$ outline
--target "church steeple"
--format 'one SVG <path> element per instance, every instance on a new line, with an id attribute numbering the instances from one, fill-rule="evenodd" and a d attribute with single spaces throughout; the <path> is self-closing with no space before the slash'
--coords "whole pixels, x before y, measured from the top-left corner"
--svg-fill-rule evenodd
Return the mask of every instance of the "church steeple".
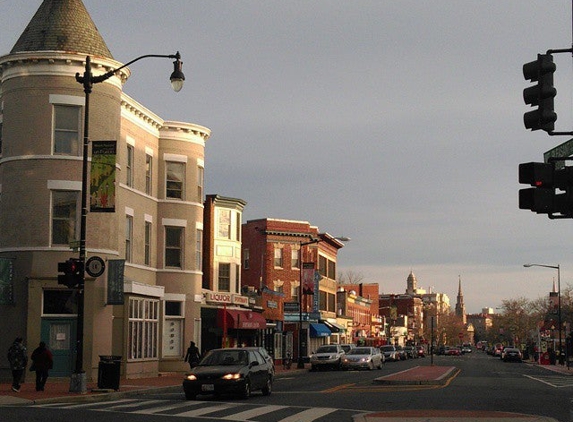
<path id="1" fill-rule="evenodd" d="M 463 295 L 462 291 L 461 280 L 461 276 L 459 276 L 459 282 L 457 298 L 455 309 L 456 316 L 460 317 L 465 325 L 466 322 L 466 312 Z"/>
<path id="2" fill-rule="evenodd" d="M 416 294 L 417 288 L 417 281 L 415 276 L 412 271 L 411 271 L 407 279 L 407 285 L 406 294 L 410 294 L 411 295 Z"/>
<path id="3" fill-rule="evenodd" d="M 48 51 L 58 51 L 70 53 L 77 53 L 113 59 L 112 55 L 81 0 L 44 0 L 12 49 L 11 54 L 25 52 Z"/>

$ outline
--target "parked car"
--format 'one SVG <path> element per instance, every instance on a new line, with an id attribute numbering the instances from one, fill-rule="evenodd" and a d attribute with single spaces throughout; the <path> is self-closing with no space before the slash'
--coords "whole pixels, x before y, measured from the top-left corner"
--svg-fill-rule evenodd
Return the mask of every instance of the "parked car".
<path id="1" fill-rule="evenodd" d="M 384 355 L 385 361 L 396 361 L 400 360 L 400 358 L 397 351 L 395 346 L 393 345 L 384 345 L 380 347 L 381 353 Z"/>
<path id="2" fill-rule="evenodd" d="M 418 355 L 418 357 L 422 357 L 422 358 L 426 356 L 426 352 L 424 346 L 420 345 L 415 347 Z"/>
<path id="3" fill-rule="evenodd" d="M 375 368 L 381 369 L 384 359 L 379 349 L 372 347 L 356 347 L 346 353 L 342 360 L 342 369 L 367 369 L 371 370 Z"/>
<path id="4" fill-rule="evenodd" d="M 522 360 L 522 355 L 521 351 L 517 348 L 511 347 L 507 347 L 503 349 L 503 350 L 501 358 L 504 362 L 510 361 L 514 361 L 521 362 Z"/>
<path id="5" fill-rule="evenodd" d="M 418 354 L 416 348 L 415 350 L 414 346 L 404 346 L 404 351 L 408 359 L 411 359 L 418 358 Z"/>
<path id="6" fill-rule="evenodd" d="M 311 368 L 311 372 L 321 367 L 331 367 L 337 369 L 341 369 L 342 359 L 345 353 L 341 345 L 337 344 L 332 344 L 330 345 L 324 345 L 319 347 L 316 351 L 312 353 L 310 358 Z"/>
<path id="7" fill-rule="evenodd" d="M 462 354 L 469 353 L 473 352 L 472 351 L 472 347 L 471 344 L 468 343 L 464 343 L 461 348 L 461 350 Z"/>
<path id="8" fill-rule="evenodd" d="M 408 358 L 408 356 L 405 351 L 403 346 L 397 345 L 396 348 L 397 353 L 399 357 L 399 360 L 407 360 Z"/>
<path id="9" fill-rule="evenodd" d="M 461 356 L 461 350 L 459 347 L 451 346 L 446 346 L 444 354 L 450 356 Z"/>
<path id="10" fill-rule="evenodd" d="M 208 352 L 198 365 L 192 369 L 183 381 L 183 389 L 187 400 L 194 400 L 198 394 L 237 394 L 244 398 L 248 398 L 252 391 L 259 390 L 266 396 L 271 394 L 274 376 L 271 364 L 263 357 L 259 351 L 251 348 L 227 348 L 223 349 L 214 349 Z"/>

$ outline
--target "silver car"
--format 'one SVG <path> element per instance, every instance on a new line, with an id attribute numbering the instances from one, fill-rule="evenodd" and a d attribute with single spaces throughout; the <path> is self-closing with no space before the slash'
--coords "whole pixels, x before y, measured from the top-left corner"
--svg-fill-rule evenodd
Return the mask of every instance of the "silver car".
<path id="1" fill-rule="evenodd" d="M 371 370 L 375 368 L 381 369 L 384 359 L 379 349 L 372 347 L 356 347 L 345 354 L 342 360 L 342 369 L 367 369 Z"/>
<path id="2" fill-rule="evenodd" d="M 341 346 L 338 344 L 333 344 L 329 345 L 322 345 L 311 355 L 310 359 L 311 367 L 311 372 L 321 367 L 331 367 L 337 369 L 341 369 L 342 359 L 344 357 L 345 353 Z"/>

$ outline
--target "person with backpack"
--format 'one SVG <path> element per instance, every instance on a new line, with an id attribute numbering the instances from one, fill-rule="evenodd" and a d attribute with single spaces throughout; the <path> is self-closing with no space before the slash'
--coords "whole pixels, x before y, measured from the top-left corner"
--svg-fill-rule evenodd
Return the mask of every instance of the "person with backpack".
<path id="1" fill-rule="evenodd" d="M 27 365 L 27 350 L 23 343 L 22 337 L 17 337 L 12 344 L 9 349 L 7 355 L 10 366 L 12 373 L 13 382 L 12 383 L 12 391 L 16 392 L 20 392 L 21 385 L 20 383 L 22 379 L 23 374 Z"/>

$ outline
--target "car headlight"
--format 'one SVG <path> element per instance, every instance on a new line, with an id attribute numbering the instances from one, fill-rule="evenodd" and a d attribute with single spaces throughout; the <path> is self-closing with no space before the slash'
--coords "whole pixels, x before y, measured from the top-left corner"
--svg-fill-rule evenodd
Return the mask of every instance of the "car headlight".
<path id="1" fill-rule="evenodd" d="M 224 375 L 222 378 L 226 380 L 236 380 L 241 378 L 241 374 L 239 373 L 231 373 Z"/>
<path id="2" fill-rule="evenodd" d="M 186 379 L 192 381 L 198 380 L 197 379 L 197 378 L 194 374 L 190 374 L 186 376 Z"/>

